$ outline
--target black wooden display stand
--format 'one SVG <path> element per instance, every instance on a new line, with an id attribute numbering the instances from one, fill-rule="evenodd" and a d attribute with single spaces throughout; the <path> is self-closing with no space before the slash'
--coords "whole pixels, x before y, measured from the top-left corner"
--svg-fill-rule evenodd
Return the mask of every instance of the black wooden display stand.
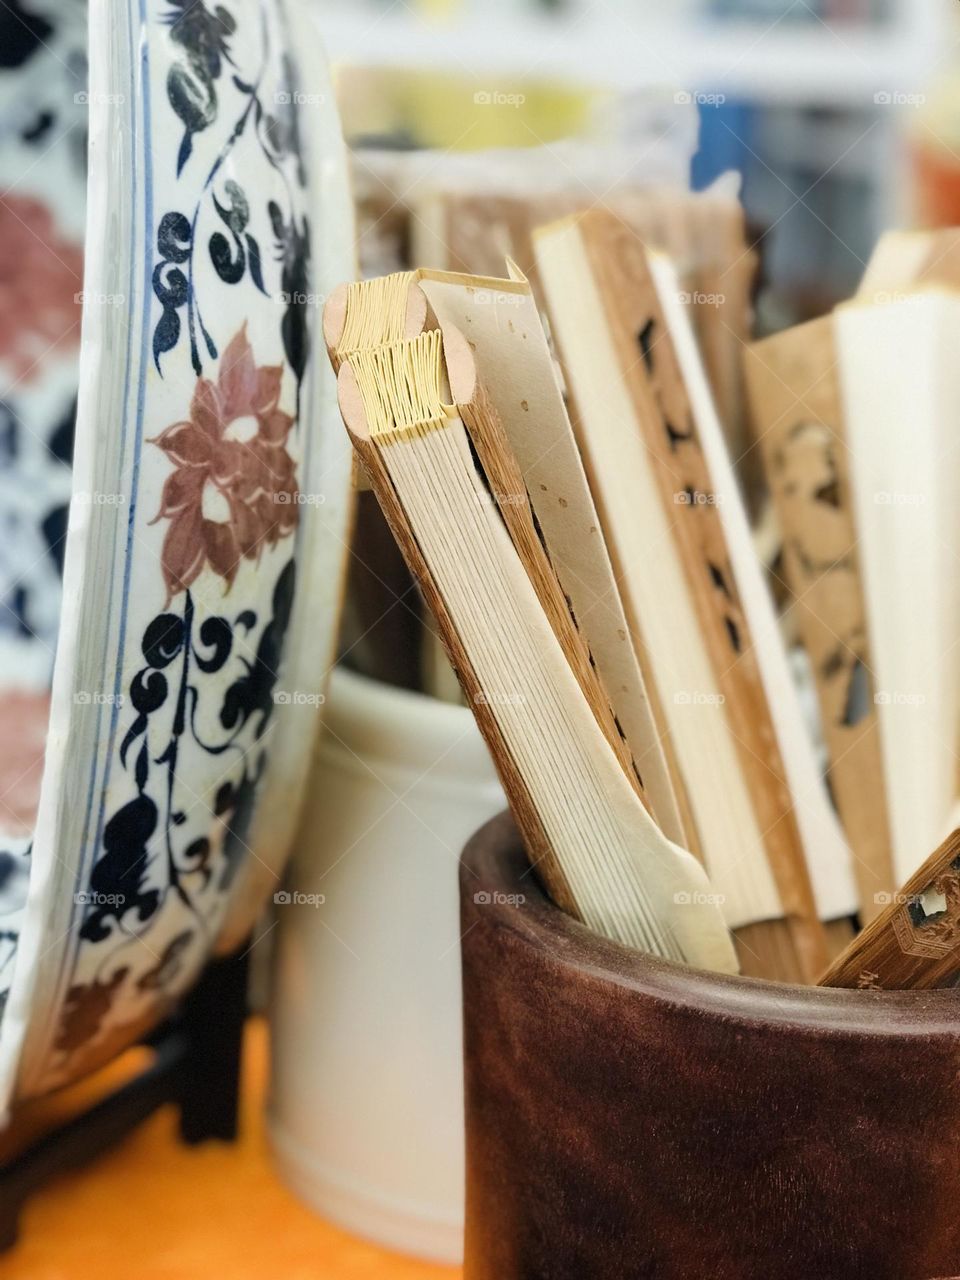
<path id="1" fill-rule="evenodd" d="M 8 1249 L 17 1241 L 20 1213 L 31 1194 L 52 1177 L 85 1164 L 117 1142 L 162 1105 L 173 1103 L 179 1106 L 181 1138 L 192 1145 L 210 1139 L 233 1141 L 237 1136 L 242 1037 L 247 1010 L 247 948 L 237 955 L 211 962 L 178 1014 L 146 1041 L 155 1053 L 149 1067 L 97 1103 L 47 1134 L 0 1167 L 0 1252 Z"/>

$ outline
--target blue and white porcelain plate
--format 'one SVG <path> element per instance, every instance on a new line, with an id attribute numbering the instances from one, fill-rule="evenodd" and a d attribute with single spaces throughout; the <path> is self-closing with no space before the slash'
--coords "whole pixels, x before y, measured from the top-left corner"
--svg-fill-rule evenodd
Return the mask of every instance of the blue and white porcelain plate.
<path id="1" fill-rule="evenodd" d="M 0 291 L 16 308 L 0 307 L 0 523 L 12 536 L 0 539 L 0 725 L 28 723 L 39 745 L 52 672 L 46 747 L 0 762 L 0 887 L 0 1091 L 0 1103 L 57 1087 L 104 1062 L 164 1015 L 213 951 L 241 943 L 290 844 L 331 655 L 345 539 L 349 466 L 326 362 L 318 358 L 320 305 L 330 286 L 352 276 L 352 229 L 344 158 L 333 99 L 315 36 L 281 0 L 97 0 L 85 5 L 22 0 L 3 26 L 17 26 L 17 49 L 0 56 L 0 103 L 17 102 L 17 121 L 0 136 Z"/>

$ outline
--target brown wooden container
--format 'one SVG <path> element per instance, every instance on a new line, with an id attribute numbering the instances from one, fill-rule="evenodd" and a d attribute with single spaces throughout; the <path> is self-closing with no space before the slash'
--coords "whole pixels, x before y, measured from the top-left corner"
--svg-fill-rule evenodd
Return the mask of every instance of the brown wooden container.
<path id="1" fill-rule="evenodd" d="M 960 993 L 884 993 L 791 987 L 696 972 L 637 954 L 593 935 L 547 901 L 527 863 L 517 831 L 505 814 L 483 827 L 467 846 L 461 864 L 467 1147 L 466 1280 L 932 1280 L 960 1272 Z"/>

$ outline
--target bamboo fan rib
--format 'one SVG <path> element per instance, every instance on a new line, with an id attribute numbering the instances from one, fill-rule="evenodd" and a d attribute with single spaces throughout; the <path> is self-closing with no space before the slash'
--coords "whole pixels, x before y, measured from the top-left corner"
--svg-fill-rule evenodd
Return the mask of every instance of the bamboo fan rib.
<path id="1" fill-rule="evenodd" d="M 441 400 L 442 356 L 439 334 L 429 332 L 412 341 L 392 343 L 350 359 L 368 420 L 370 435 L 471 662 L 480 691 L 538 811 L 551 853 L 540 865 L 547 881 L 558 874 L 586 925 L 607 936 L 665 957 L 727 969 L 736 967 L 731 945 L 704 874 L 692 857 L 667 842 L 634 794 L 591 714 L 506 531 L 477 475 L 464 425 Z"/>
<path id="2" fill-rule="evenodd" d="M 498 420 L 506 454 L 512 454 L 540 539 L 566 603 L 615 716 L 614 728 L 628 751 L 631 773 L 642 781 L 643 798 L 661 830 L 673 842 L 696 853 L 690 829 L 683 821 L 676 777 L 667 756 L 660 711 L 655 706 L 618 585 L 533 293 L 525 279 L 500 280 L 452 273 L 420 271 L 417 282 L 442 330 L 470 333 L 470 349 L 481 388 L 475 387 L 461 413 L 476 447 L 478 442 L 477 426 L 490 417 L 490 407 Z M 520 509 L 512 503 L 502 510 L 507 520 Z M 462 397 L 463 393 L 454 371 L 455 359 L 450 374 Z"/>

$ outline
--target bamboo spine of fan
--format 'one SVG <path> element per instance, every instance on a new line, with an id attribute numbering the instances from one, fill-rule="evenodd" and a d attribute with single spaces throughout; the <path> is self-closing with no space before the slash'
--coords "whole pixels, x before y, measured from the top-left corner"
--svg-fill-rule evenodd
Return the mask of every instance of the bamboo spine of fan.
<path id="1" fill-rule="evenodd" d="M 735 969 L 733 948 L 705 876 L 695 860 L 663 837 L 640 802 L 589 707 L 498 513 L 490 505 L 455 407 L 443 402 L 442 340 L 436 330 L 418 338 L 351 355 L 342 362 L 338 382 L 342 415 L 405 557 L 437 619 L 448 650 L 497 765 L 533 861 L 555 901 L 598 932 L 647 951 L 710 968 Z"/>
<path id="2" fill-rule="evenodd" d="M 649 809 L 643 785 L 620 730 L 608 696 L 593 664 L 589 648 L 575 625 L 568 603 L 538 533 L 523 477 L 506 440 L 497 413 L 482 386 L 469 347 L 460 332 L 448 326 L 445 345 L 447 366 L 453 370 L 460 416 L 481 459 L 489 484 L 490 498 L 500 512 L 569 663 L 598 722 L 630 783 Z M 370 359 L 370 351 L 426 332 L 441 340 L 429 303 L 416 283 L 414 273 L 401 273 L 343 287 L 334 293 L 324 313 L 324 334 L 334 366 L 351 354 L 360 362 Z"/>
<path id="3" fill-rule="evenodd" d="M 644 788 L 585 643 L 572 618 L 567 601 L 538 533 L 523 476 L 506 440 L 494 407 L 479 381 L 476 366 L 462 333 L 448 326 L 443 337 L 450 387 L 461 417 L 486 474 L 492 496 L 570 666 L 599 725 L 631 785 L 649 810 Z"/>
<path id="4" fill-rule="evenodd" d="M 494 413 L 506 453 L 513 458 L 534 527 L 614 715 L 614 728 L 623 739 L 643 789 L 644 802 L 666 837 L 696 854 L 681 812 L 681 804 L 643 661 L 628 620 L 617 579 L 532 289 L 515 264 L 508 262 L 508 280 L 431 271 L 418 272 L 418 282 L 442 332 L 467 335 L 477 376 L 456 389 L 460 413 L 478 450 L 482 448 L 484 416 Z M 447 348 L 451 378 L 456 367 Z"/>

